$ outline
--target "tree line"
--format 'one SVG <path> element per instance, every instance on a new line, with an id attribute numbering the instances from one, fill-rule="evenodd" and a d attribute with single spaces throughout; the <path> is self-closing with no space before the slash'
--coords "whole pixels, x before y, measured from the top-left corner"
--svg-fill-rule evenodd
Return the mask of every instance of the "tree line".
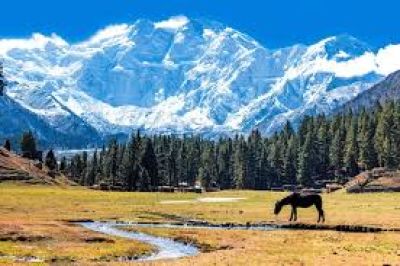
<path id="1" fill-rule="evenodd" d="M 223 189 L 267 189 L 285 184 L 300 185 L 311 187 L 319 180 L 335 180 L 340 181 L 356 175 L 361 171 L 380 166 L 390 169 L 398 169 L 400 162 L 400 102 L 389 102 L 382 105 L 378 103 L 373 110 L 362 110 L 358 113 L 347 112 L 328 117 L 322 114 L 314 117 L 308 116 L 303 119 L 296 132 L 288 121 L 282 130 L 269 137 L 263 137 L 256 129 L 247 137 L 239 134 L 233 138 L 221 138 L 216 141 L 205 139 L 198 136 L 183 137 L 171 136 L 141 136 L 139 132 L 132 135 L 127 143 L 119 143 L 114 140 L 91 156 L 86 152 L 77 155 L 68 162 L 63 162 L 67 174 L 80 184 L 89 186 L 103 182 L 110 184 L 120 184 L 128 191 L 148 191 L 162 185 L 175 186 L 182 182 L 193 185 L 198 181 L 205 187 L 216 184 Z"/>
<path id="2" fill-rule="evenodd" d="M 311 187 L 321 180 L 335 180 L 340 182 L 356 175 L 361 171 L 369 170 L 375 167 L 385 167 L 389 169 L 398 169 L 400 164 L 400 102 L 388 102 L 382 105 L 378 103 L 372 110 L 362 110 L 356 114 L 350 111 L 328 117 L 322 114 L 314 117 L 306 116 L 295 130 L 288 121 L 281 131 L 269 137 L 264 137 L 255 129 L 249 136 L 237 135 L 232 138 L 221 138 L 217 140 L 204 139 L 199 136 L 171 136 L 167 135 L 143 136 L 136 131 L 125 144 L 113 140 L 101 149 L 89 154 L 85 152 L 76 155 L 71 159 L 62 158 L 56 167 L 72 179 L 83 185 L 90 186 L 103 183 L 116 186 L 117 185 L 128 191 L 151 191 L 160 186 L 175 186 L 183 182 L 193 186 L 197 182 L 206 188 L 216 184 L 222 189 L 266 189 L 287 184 Z"/>

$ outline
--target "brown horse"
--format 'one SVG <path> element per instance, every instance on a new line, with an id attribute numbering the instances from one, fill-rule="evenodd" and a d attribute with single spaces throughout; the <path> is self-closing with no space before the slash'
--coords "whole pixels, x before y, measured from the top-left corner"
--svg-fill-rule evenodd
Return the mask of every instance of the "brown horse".
<path id="1" fill-rule="evenodd" d="M 297 208 L 307 208 L 313 206 L 311 205 L 315 205 L 319 215 L 318 218 L 318 224 L 322 219 L 322 222 L 325 222 L 325 218 L 323 209 L 322 208 L 322 199 L 320 195 L 315 194 L 303 195 L 299 193 L 292 193 L 292 194 L 276 202 L 274 210 L 274 214 L 277 215 L 281 210 L 284 205 L 291 205 L 292 209 L 291 214 L 289 221 L 297 221 Z"/>

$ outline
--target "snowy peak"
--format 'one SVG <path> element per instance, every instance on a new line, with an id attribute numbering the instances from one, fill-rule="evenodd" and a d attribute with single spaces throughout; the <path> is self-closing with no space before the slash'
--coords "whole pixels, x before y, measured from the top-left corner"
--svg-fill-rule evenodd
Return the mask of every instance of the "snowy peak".
<path id="1" fill-rule="evenodd" d="M 190 19 L 184 16 L 176 16 L 163 20 L 155 21 L 141 19 L 131 24 L 111 25 L 99 31 L 87 40 L 71 44 L 54 34 L 48 37 L 34 33 L 30 39 L 0 40 L 0 55 L 4 62 L 5 73 L 10 83 L 7 93 L 20 107 L 39 117 L 55 129 L 75 129 L 84 126 L 94 129 L 102 135 L 129 133 L 133 129 L 140 128 L 150 132 L 172 132 L 176 133 L 191 132 L 212 135 L 240 132 L 247 133 L 256 126 L 266 134 L 272 133 L 289 119 L 295 123 L 305 114 L 328 113 L 352 99 L 391 72 L 400 69 L 400 45 L 390 45 L 375 51 L 366 44 L 349 35 L 332 36 L 309 46 L 300 44 L 280 49 L 271 50 L 264 47 L 250 36 L 217 22 L 198 19 Z"/>
<path id="2" fill-rule="evenodd" d="M 328 59 L 335 59 L 339 61 L 358 57 L 368 52 L 373 52 L 370 46 L 363 42 L 350 35 L 345 34 L 343 35 L 333 36 L 325 39 L 316 44 L 314 47 L 320 47 L 321 50 L 326 53 Z"/>

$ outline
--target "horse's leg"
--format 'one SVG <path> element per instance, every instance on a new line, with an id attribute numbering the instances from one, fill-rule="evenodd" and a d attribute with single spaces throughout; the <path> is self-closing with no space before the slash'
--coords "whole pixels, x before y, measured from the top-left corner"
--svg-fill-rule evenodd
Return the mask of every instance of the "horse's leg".
<path id="1" fill-rule="evenodd" d="M 294 209 L 292 205 L 291 213 L 289 221 L 292 221 L 293 219 L 294 213 Z"/>
<path id="2" fill-rule="evenodd" d="M 318 213 L 318 222 L 317 220 L 318 224 L 321 220 L 322 218 L 322 222 L 325 222 L 324 212 L 322 208 L 322 203 L 318 202 L 320 203 L 318 203 L 315 205 L 317 209 Z"/>
<path id="3" fill-rule="evenodd" d="M 321 212 L 322 220 L 323 224 L 325 221 L 325 217 L 324 212 L 321 206 Z"/>
<path id="4" fill-rule="evenodd" d="M 297 208 L 295 207 L 293 207 L 294 219 L 294 221 L 297 221 Z"/>

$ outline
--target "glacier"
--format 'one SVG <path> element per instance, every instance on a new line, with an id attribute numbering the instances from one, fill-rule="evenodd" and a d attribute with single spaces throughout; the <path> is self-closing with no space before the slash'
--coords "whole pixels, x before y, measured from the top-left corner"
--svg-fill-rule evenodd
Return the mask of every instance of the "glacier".
<path id="1" fill-rule="evenodd" d="M 87 40 L 76 43 L 70 43 L 54 33 L 49 37 L 35 32 L 29 39 L 0 39 L 0 54 L 8 84 L 6 91 L 8 114 L 0 116 L 0 125 L 8 123 L 13 112 L 24 117 L 32 117 L 41 122 L 13 126 L 13 131 L 0 129 L 0 137 L 7 137 L 28 127 L 40 133 L 47 145 L 60 146 L 56 139 L 57 134 L 66 138 L 81 138 L 81 144 L 64 142 L 66 146 L 84 146 L 111 135 L 125 135 L 137 129 L 150 133 L 187 134 L 195 133 L 207 136 L 231 135 L 237 133 L 247 133 L 257 128 L 266 136 L 281 128 L 288 119 L 296 125 L 304 115 L 332 112 L 396 70 L 400 69 L 400 45 L 393 44 L 377 49 L 349 35 L 332 36 L 310 45 L 299 44 L 279 49 L 268 49 L 251 37 L 218 22 L 201 19 L 190 19 L 184 16 L 175 16 L 162 21 L 138 20 L 131 24 L 111 25 L 99 31 Z M 43 130 L 44 125 L 52 130 Z"/>

